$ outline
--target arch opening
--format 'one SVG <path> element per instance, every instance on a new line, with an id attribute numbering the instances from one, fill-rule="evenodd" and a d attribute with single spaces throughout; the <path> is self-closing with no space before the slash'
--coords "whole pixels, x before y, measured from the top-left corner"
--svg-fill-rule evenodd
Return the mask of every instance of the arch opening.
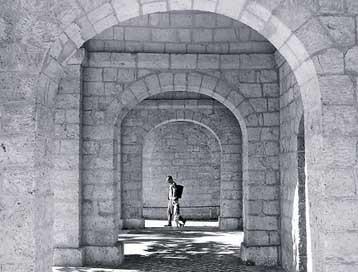
<path id="1" fill-rule="evenodd" d="M 231 101 L 236 101 L 235 99 L 241 100 L 239 96 L 230 96 L 230 91 L 228 95 L 223 95 L 218 92 L 215 92 L 215 90 L 199 85 L 194 87 L 201 89 L 198 91 L 207 94 L 211 94 L 213 98 L 215 98 L 227 105 L 228 108 L 233 111 L 238 119 L 239 119 L 240 125 L 245 124 L 243 127 L 243 138 L 248 139 L 247 131 L 245 130 L 247 123 L 256 122 L 260 122 L 260 114 L 253 113 L 252 107 L 257 108 L 257 104 L 253 106 L 255 102 L 247 101 L 251 99 L 244 98 L 243 101 L 239 102 L 239 105 L 244 105 L 246 102 L 246 107 L 251 109 L 247 115 L 239 113 L 238 106 Z M 149 94 L 143 93 L 145 94 L 141 93 L 140 86 L 136 85 L 134 86 L 130 86 L 129 89 L 123 89 L 124 92 L 128 91 L 126 94 L 129 96 L 134 93 L 134 100 L 133 105 L 137 103 Z M 146 79 L 158 78 L 160 84 L 162 83 L 161 78 L 159 74 L 149 74 L 149 76 L 143 75 L 143 78 L 147 78 L 143 81 L 144 85 L 149 90 Z M 248 161 L 244 161 L 246 157 L 243 157 L 243 161 L 244 165 L 246 164 L 247 168 L 244 167 L 243 174 L 245 180 L 245 176 L 249 181 L 248 177 L 250 172 L 248 165 Z M 300 82 L 305 82 L 305 83 L 309 82 L 309 83 L 314 85 L 316 84 L 315 79 L 311 80 L 312 79 L 302 78 L 302 74 L 299 78 Z M 165 79 L 176 81 L 176 79 L 182 80 L 182 75 L 177 76 L 176 74 L 172 74 L 172 76 Z M 182 89 L 186 89 L 188 85 L 182 85 L 178 84 L 173 88 Z M 114 155 L 120 152 L 116 149 L 118 144 L 115 140 L 114 145 L 115 145 L 114 150 Z M 201 83 L 207 75 L 201 74 L 197 77 L 201 78 Z M 243 153 L 249 152 L 248 147 L 243 147 Z M 128 111 L 128 108 L 124 107 L 124 111 L 122 112 L 122 116 L 126 115 L 123 113 Z M 296 73 L 300 73 L 299 67 L 293 71 Z M 120 103 L 117 104 L 120 105 L 123 101 L 123 100 L 116 98 Z M 217 87 L 220 81 L 216 80 L 215 87 Z M 184 77 L 188 77 L 190 73 L 185 73 Z M 277 173 L 277 169 L 273 170 L 275 176 Z M 106 121 L 111 123 L 111 117 Z M 106 85 L 104 85 L 104 90 L 106 93 Z M 115 104 L 114 109 L 119 109 Z M 313 109 L 320 111 L 315 106 Z M 252 132 L 253 130 L 250 126 L 249 130 Z M 220 86 L 221 90 L 226 87 Z M 107 112 L 104 114 L 108 114 L 108 112 L 102 110 L 102 112 Z M 172 88 L 169 84 L 167 87 Z M 313 130 L 318 128 L 314 127 Z M 244 22 L 247 19 L 243 19 Z M 307 99 L 304 96 L 303 99 Z M 246 159 L 248 160 L 249 155 Z M 249 243 L 248 239 L 246 242 Z M 161 89 L 163 86 L 161 84 Z M 187 82 L 184 84 L 188 84 Z M 244 149 L 247 148 L 247 150 Z M 251 200 L 253 199 L 248 199 Z"/>

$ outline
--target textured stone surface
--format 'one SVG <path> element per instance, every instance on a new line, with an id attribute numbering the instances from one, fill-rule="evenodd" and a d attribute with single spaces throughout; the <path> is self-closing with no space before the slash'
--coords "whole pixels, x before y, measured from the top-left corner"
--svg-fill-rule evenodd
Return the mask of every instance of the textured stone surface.
<path id="1" fill-rule="evenodd" d="M 225 199 L 224 191 L 220 192 L 220 182 L 223 190 L 237 191 L 240 195 L 242 189 L 240 159 L 241 154 L 240 147 L 236 148 L 237 152 L 225 152 L 222 156 L 220 151 L 222 145 L 229 145 L 233 146 L 241 144 L 241 135 L 237 122 L 233 116 L 217 103 L 213 106 L 213 100 L 200 100 L 200 107 L 197 100 L 165 100 L 161 101 L 148 100 L 139 105 L 126 116 L 122 123 L 122 142 L 124 146 L 123 153 L 125 160 L 122 164 L 123 172 L 123 183 L 122 187 L 125 193 L 122 203 L 123 214 L 124 218 L 128 218 L 130 210 L 132 216 L 142 216 L 141 207 L 143 206 L 145 215 L 150 218 L 166 218 L 165 209 L 167 205 L 167 185 L 164 177 L 171 175 L 181 184 L 185 186 L 185 190 L 181 204 L 182 213 L 188 218 L 199 219 L 217 219 L 220 214 L 220 198 Z M 143 204 L 137 197 L 141 195 L 142 186 L 133 186 L 133 179 L 125 178 L 135 176 L 138 170 L 133 166 L 142 164 L 143 170 L 139 169 L 143 174 L 143 186 Z M 230 214 L 230 210 L 221 212 L 233 216 L 242 217 L 242 211 L 234 209 Z M 191 123 L 200 121 L 215 133 L 214 134 L 205 128 Z M 132 208 L 136 206 L 135 202 L 139 204 L 138 215 Z M 131 150 L 142 151 L 135 146 L 143 146 L 143 154 Z M 164 120 L 175 121 L 166 125 Z M 151 132 L 145 135 L 143 128 Z M 228 206 L 221 209 L 231 209 Z M 161 197 L 157 195 L 160 190 Z M 132 147 L 127 151 L 128 146 Z M 233 165 L 237 163 L 237 168 Z"/>
<path id="2" fill-rule="evenodd" d="M 288 271 L 306 271 L 306 259 L 307 257 L 306 246 L 305 190 L 305 175 L 304 171 L 305 163 L 304 132 L 303 109 L 301 97 L 297 87 L 297 83 L 291 70 L 287 67 L 287 63 L 283 63 L 279 68 L 280 76 L 280 151 L 281 197 L 280 201 L 281 211 L 281 238 L 282 266 Z"/>
<path id="3" fill-rule="evenodd" d="M 331 76 L 318 79 L 311 58 L 334 48 L 339 50 L 345 55 L 348 49 L 347 44 L 357 40 L 352 31 L 352 22 L 345 26 L 344 21 L 351 22 L 354 16 L 357 25 L 356 1 L 351 0 L 285 1 L 239 0 L 218 0 L 170 1 L 168 5 L 162 1 L 153 2 L 147 1 L 102 0 L 98 1 L 66 1 L 38 2 L 23 1 L 19 3 L 9 1 L 2 3 L 1 26 L 1 103 L 0 108 L 1 118 L 0 134 L 2 147 L 1 164 L 1 200 L 2 244 L 7 245 L 0 259 L 1 271 L 49 271 L 51 262 L 53 210 L 52 171 L 54 163 L 54 103 L 63 69 L 70 57 L 79 46 L 94 35 L 124 20 L 150 12 L 159 12 L 174 8 L 197 9 L 224 14 L 249 25 L 257 30 L 277 47 L 294 71 L 298 84 L 287 96 L 300 91 L 305 112 L 307 171 L 310 211 L 310 229 L 312 236 L 312 271 L 352 270 L 356 266 L 353 262 L 345 260 L 345 256 L 352 256 L 356 252 L 354 231 L 339 225 L 339 231 L 327 231 L 329 244 L 325 245 L 326 237 L 321 234 L 325 225 L 337 225 L 333 210 L 328 210 L 326 216 L 322 215 L 322 198 L 335 199 L 324 191 L 336 182 L 332 177 L 328 186 L 322 176 L 330 171 L 341 171 L 356 168 L 356 134 L 349 123 L 342 131 L 342 125 L 336 122 L 329 116 L 341 112 L 337 107 L 355 107 L 356 79 L 354 65 L 344 71 L 349 77 Z M 90 130 L 90 125 L 83 125 L 83 131 L 87 140 L 109 140 L 103 152 L 95 147 L 96 156 L 86 158 L 86 162 L 98 169 L 109 170 L 110 159 L 103 155 L 109 153 L 112 130 L 105 123 L 105 109 L 112 96 L 85 96 L 83 104 L 87 110 L 95 108 L 91 114 L 99 125 Z M 235 111 L 230 99 L 241 102 L 240 106 L 250 124 L 257 124 L 248 128 L 248 134 L 256 139 L 279 139 L 279 126 L 267 127 L 258 127 L 263 121 L 263 115 L 254 114 L 251 106 L 234 92 L 226 100 L 227 88 L 223 88 L 224 98 L 216 92 L 211 92 Z M 277 166 L 270 160 L 256 159 L 253 165 L 260 169 L 267 167 L 270 171 L 265 180 L 275 182 L 274 176 L 278 177 Z M 109 84 L 95 88 L 95 92 L 112 93 L 116 90 L 121 91 L 125 85 Z M 227 52 L 238 46 L 224 45 L 210 45 L 210 52 Z M 207 52 L 203 44 L 188 45 L 188 51 L 198 53 Z M 332 29 L 326 27 L 320 19 L 328 16 L 337 17 Z M 167 44 L 164 49 L 184 53 L 187 49 L 181 45 Z M 132 92 L 127 90 L 117 96 L 124 97 L 133 105 L 137 103 Z M 92 181 L 111 180 L 106 170 L 101 175 L 92 173 Z M 107 67 L 111 62 L 122 66 L 123 55 L 114 55 L 107 60 Z M 129 41 L 125 44 L 133 52 L 144 50 L 144 46 Z M 351 207 L 356 209 L 358 201 L 355 193 L 349 197 Z M 342 56 L 339 52 L 331 56 L 335 63 L 341 63 Z M 330 250 L 340 241 L 344 241 L 344 248 L 339 247 L 332 255 Z M 112 41 L 104 42 L 106 48 L 115 48 L 120 45 Z M 150 50 L 164 50 L 162 45 L 152 45 Z M 249 38 L 244 31 L 238 34 L 242 40 Z M 228 22 L 224 19 L 218 19 L 223 28 Z M 72 128 L 68 131 L 62 131 L 69 136 L 74 134 Z M 255 212 L 260 211 L 260 203 L 255 203 Z M 323 119 L 322 106 L 328 105 Z M 144 94 L 138 92 L 136 99 L 141 99 Z M 197 21 L 200 25 L 207 20 L 202 18 Z M 75 120 L 75 115 L 70 114 L 70 121 Z M 112 36 L 121 37 L 120 31 Z M 185 32 L 182 39 L 189 39 Z M 90 176 L 89 172 L 83 171 L 84 175 Z M 98 207 L 89 205 L 89 209 Z M 149 71 L 142 71 L 141 76 Z"/>
<path id="4" fill-rule="evenodd" d="M 196 11 L 192 11 L 186 13 L 180 12 L 158 13 L 146 15 L 122 22 L 117 26 L 115 26 L 96 36 L 84 45 L 91 52 L 98 51 L 137 52 L 160 53 L 168 52 L 179 53 L 186 53 L 192 51 L 196 53 L 273 53 L 275 50 L 272 45 L 263 38 L 255 31 L 243 24 L 220 15 Z"/>

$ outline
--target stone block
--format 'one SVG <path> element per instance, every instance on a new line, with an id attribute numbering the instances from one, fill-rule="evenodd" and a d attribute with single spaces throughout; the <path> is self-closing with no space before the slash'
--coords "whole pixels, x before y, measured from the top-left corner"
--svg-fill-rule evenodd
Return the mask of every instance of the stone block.
<path id="1" fill-rule="evenodd" d="M 347 168 L 339 169 L 336 168 L 326 171 L 324 176 L 325 184 L 324 188 L 325 190 L 325 194 L 330 197 L 353 197 L 355 190 L 355 176 L 354 172 L 357 170 L 351 169 L 345 169 Z"/>
<path id="2" fill-rule="evenodd" d="M 171 68 L 174 69 L 194 69 L 196 68 L 197 60 L 197 55 L 191 54 L 171 54 L 170 57 Z"/>
<path id="3" fill-rule="evenodd" d="M 280 204 L 278 200 L 276 201 L 264 201 L 263 210 L 263 212 L 267 215 L 275 215 L 279 216 L 280 214 Z"/>
<path id="4" fill-rule="evenodd" d="M 193 42 L 203 43 L 204 42 L 212 42 L 213 40 L 213 31 L 210 29 L 193 29 L 192 32 Z"/>
<path id="5" fill-rule="evenodd" d="M 267 104 L 267 99 L 263 98 L 252 98 L 254 99 L 249 99 L 249 101 L 256 113 L 262 112 L 266 112 L 268 111 Z"/>
<path id="6" fill-rule="evenodd" d="M 152 41 L 159 42 L 177 42 L 176 30 L 174 29 L 162 29 L 160 28 L 156 29 L 154 28 L 150 31 L 152 31 Z"/>
<path id="7" fill-rule="evenodd" d="M 203 9 L 204 6 L 205 8 L 205 10 L 209 12 L 215 12 L 216 5 L 216 1 L 214 0 L 193 0 L 193 9 L 195 10 L 199 10 Z"/>
<path id="8" fill-rule="evenodd" d="M 323 111 L 324 129 L 325 133 L 332 133 L 337 135 L 341 135 L 352 136 L 358 134 L 358 129 L 355 125 L 357 122 L 357 117 L 355 114 L 356 110 L 354 106 L 330 106 L 332 105 L 323 107 Z"/>
<path id="9" fill-rule="evenodd" d="M 356 252 L 358 252 L 358 246 L 356 242 L 358 238 L 357 232 L 328 232 L 330 233 L 325 233 L 324 238 L 323 248 L 326 255 L 330 260 L 334 260 L 338 262 L 351 263 L 357 263 L 358 259 Z"/>
<path id="10" fill-rule="evenodd" d="M 327 263 L 326 266 L 327 272 L 353 272 L 358 271 L 358 265 L 356 264 L 332 263 Z"/>
<path id="11" fill-rule="evenodd" d="M 151 37 L 151 34 L 150 29 L 146 28 L 136 27 L 125 27 L 125 39 L 131 41 L 129 40 L 138 41 L 149 41 Z"/>
<path id="12" fill-rule="evenodd" d="M 273 69 L 275 66 L 275 62 L 274 57 L 270 54 L 243 54 L 241 55 L 240 56 L 240 68 L 243 69 Z"/>
<path id="13" fill-rule="evenodd" d="M 226 15 L 224 16 L 230 17 L 234 19 L 237 19 L 244 8 L 245 4 L 245 1 L 225 0 L 219 0 L 217 4 L 217 8 L 216 12 L 219 14 Z"/>
<path id="14" fill-rule="evenodd" d="M 272 112 L 268 113 L 264 113 L 263 115 L 264 121 L 264 125 L 267 126 L 278 126 L 280 123 L 280 117 L 278 112 Z"/>
<path id="15" fill-rule="evenodd" d="M 79 248 L 78 249 L 74 248 L 54 248 L 53 265 L 56 266 L 70 266 L 74 267 L 75 266 L 79 267 L 83 265 L 83 249 Z"/>
<path id="16" fill-rule="evenodd" d="M 266 246 L 270 244 L 270 239 L 269 232 L 267 231 L 249 231 L 246 236 L 245 239 L 245 244 L 252 246 Z"/>
<path id="17" fill-rule="evenodd" d="M 278 97 L 279 95 L 279 88 L 278 84 L 274 83 L 270 83 L 272 84 L 263 84 L 263 95 L 266 97 Z"/>
<path id="18" fill-rule="evenodd" d="M 170 24 L 171 26 L 180 27 L 192 27 L 193 25 L 193 15 L 191 14 L 185 14 L 181 13 L 177 14 L 178 13 L 172 13 L 174 14 L 170 14 Z"/>
<path id="19" fill-rule="evenodd" d="M 112 0 L 112 5 L 114 9 L 119 22 L 122 22 L 128 19 L 133 18 L 140 16 L 139 12 L 140 8 L 138 2 L 134 1 L 118 0 Z"/>
<path id="20" fill-rule="evenodd" d="M 103 80 L 106 81 L 112 81 L 112 82 L 117 80 L 117 69 L 113 68 L 104 68 L 103 71 Z"/>
<path id="21" fill-rule="evenodd" d="M 88 266 L 103 266 L 116 267 L 123 263 L 124 257 L 124 246 L 122 242 L 118 242 L 117 241 L 116 246 L 88 246 L 84 247 L 85 257 L 84 264 Z"/>
<path id="22" fill-rule="evenodd" d="M 194 24 L 196 27 L 213 28 L 215 27 L 216 23 L 216 17 L 209 13 L 202 13 L 200 14 L 196 14 L 192 17 L 194 17 Z"/>
<path id="23" fill-rule="evenodd" d="M 155 53 L 163 53 L 165 50 L 164 51 L 165 45 L 164 43 L 144 43 L 144 49 L 142 49 L 146 52 Z"/>
<path id="24" fill-rule="evenodd" d="M 112 68 L 116 67 L 123 68 L 136 68 L 136 56 L 135 54 L 121 53 L 111 53 L 110 56 L 110 64 Z"/>
<path id="25" fill-rule="evenodd" d="M 178 29 L 176 30 L 177 34 L 178 42 L 181 42 L 186 43 L 191 42 L 191 33 L 190 29 Z M 167 51 L 169 51 L 168 49 Z"/>
<path id="26" fill-rule="evenodd" d="M 114 28 L 112 27 L 110 28 L 109 28 L 98 34 L 94 37 L 94 39 L 105 40 L 113 40 L 114 38 Z"/>
<path id="27" fill-rule="evenodd" d="M 323 74 L 343 74 L 344 72 L 344 58 L 343 54 L 340 50 L 336 49 L 327 49 L 326 51 L 314 57 L 313 60 L 318 73 Z"/>
<path id="28" fill-rule="evenodd" d="M 166 43 L 165 46 L 165 50 L 163 50 L 167 53 L 185 53 L 187 52 L 186 48 L 186 44 L 184 43 Z"/>
<path id="29" fill-rule="evenodd" d="M 110 67 L 111 65 L 111 53 L 103 52 L 93 52 L 88 54 L 88 63 L 89 67 Z"/>
<path id="30" fill-rule="evenodd" d="M 338 43 L 342 45 L 348 46 L 356 44 L 355 43 L 355 19 L 351 17 L 344 17 L 338 16 L 340 17 L 332 16 L 321 16 L 320 19 L 327 30 L 334 40 Z"/>
<path id="31" fill-rule="evenodd" d="M 219 61 L 220 63 L 219 55 L 200 54 L 199 56 L 198 54 L 198 68 L 201 69 L 219 69 Z"/>
<path id="32" fill-rule="evenodd" d="M 138 56 L 138 68 L 166 69 L 170 68 L 169 67 L 169 55 L 165 54 L 147 54 L 139 53 Z"/>
<path id="33" fill-rule="evenodd" d="M 346 4 L 348 13 L 351 13 L 358 14 L 358 2 L 354 0 L 346 0 Z"/>
<path id="34" fill-rule="evenodd" d="M 239 86 L 239 91 L 246 97 L 262 97 L 262 89 L 260 84 L 253 84 L 241 83 Z"/>
<path id="35" fill-rule="evenodd" d="M 327 200 L 323 202 L 323 219 L 325 223 L 325 230 L 330 231 L 352 231 L 357 230 L 358 222 L 358 211 L 357 207 L 358 203 L 358 200 L 351 199 L 353 200 Z"/>
<path id="36" fill-rule="evenodd" d="M 257 265 L 274 266 L 278 264 L 279 256 L 279 247 L 277 246 L 255 247 L 247 246 L 243 243 L 241 246 L 241 258 L 245 261 L 252 261 Z"/>
<path id="37" fill-rule="evenodd" d="M 88 67 L 84 69 L 83 74 L 83 80 L 89 82 L 89 81 L 100 82 L 103 80 L 103 70 L 100 68 L 94 68 Z"/>
<path id="38" fill-rule="evenodd" d="M 249 216 L 251 217 L 247 218 L 246 228 L 249 230 L 278 230 L 278 225 L 279 227 L 278 220 L 279 222 L 278 217 L 274 216 Z"/>
<path id="39" fill-rule="evenodd" d="M 221 217 L 220 215 L 219 220 L 219 229 L 221 230 L 228 231 L 233 230 L 237 230 L 242 229 L 242 218 L 233 218 Z"/>
<path id="40" fill-rule="evenodd" d="M 132 69 L 118 69 L 117 78 L 118 81 L 122 83 L 126 83 L 134 81 L 136 76 L 136 70 Z"/>
<path id="41" fill-rule="evenodd" d="M 106 3 L 95 10 L 88 13 L 88 18 L 92 24 L 94 24 L 99 21 L 113 14 L 113 10 L 111 5 L 108 3 Z"/>
<path id="42" fill-rule="evenodd" d="M 340 13 L 344 13 L 345 9 L 345 5 L 344 0 L 338 0 L 334 1 L 328 0 L 319 0 L 318 5 L 319 3 L 320 11 L 323 13 L 333 13 L 331 14 Z"/>
<path id="43" fill-rule="evenodd" d="M 358 74 L 358 46 L 355 46 L 348 50 L 345 56 L 345 69 L 346 71 L 351 73 Z"/>
<path id="44" fill-rule="evenodd" d="M 235 29 L 231 28 L 227 28 L 229 29 L 218 29 L 214 30 L 213 37 L 213 41 L 216 42 L 233 42 L 238 40 L 238 39 L 236 35 Z"/>
<path id="45" fill-rule="evenodd" d="M 279 191 L 277 187 L 277 186 L 254 185 L 250 185 L 248 189 L 248 199 L 253 200 L 275 200 L 279 199 Z"/>
<path id="46" fill-rule="evenodd" d="M 161 13 L 157 13 L 153 14 L 150 14 L 149 17 L 149 24 L 153 26 L 160 26 L 165 27 L 169 26 L 169 14 Z"/>
<path id="47" fill-rule="evenodd" d="M 321 88 L 322 101 L 327 104 L 339 105 L 343 104 L 348 105 L 352 105 L 353 97 L 353 83 L 349 76 L 343 75 L 333 75 L 329 76 L 323 76 L 319 77 L 320 84 Z M 346 57 L 347 59 L 347 54 Z"/>
<path id="48" fill-rule="evenodd" d="M 221 65 L 221 69 L 239 69 L 240 67 L 240 62 L 239 55 L 221 55 L 220 57 Z"/>

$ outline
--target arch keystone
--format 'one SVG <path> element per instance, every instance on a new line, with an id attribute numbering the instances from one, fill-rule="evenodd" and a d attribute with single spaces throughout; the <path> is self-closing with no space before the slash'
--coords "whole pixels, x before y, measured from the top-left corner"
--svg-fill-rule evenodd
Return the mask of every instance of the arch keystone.
<path id="1" fill-rule="evenodd" d="M 171 10 L 190 10 L 192 7 L 192 0 L 169 0 L 168 2 L 170 11 Z"/>
<path id="2" fill-rule="evenodd" d="M 131 18 L 137 17 L 141 15 L 140 12 L 140 7 L 137 1 L 119 0 L 112 0 L 111 3 L 112 5 L 119 22 L 121 22 Z"/>
<path id="3" fill-rule="evenodd" d="M 225 15 L 234 19 L 238 19 L 240 16 L 244 8 L 247 1 L 248 0 L 219 0 L 216 10 L 217 13 Z"/>

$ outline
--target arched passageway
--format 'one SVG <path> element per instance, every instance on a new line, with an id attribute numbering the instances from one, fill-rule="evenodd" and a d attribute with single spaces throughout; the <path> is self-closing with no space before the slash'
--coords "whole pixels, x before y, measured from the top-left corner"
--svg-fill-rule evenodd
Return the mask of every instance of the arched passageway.
<path id="1" fill-rule="evenodd" d="M 51 112 L 59 81 L 64 71 L 68 81 L 75 75 L 75 66 L 82 62 L 70 58 L 83 42 L 126 19 L 144 14 L 174 10 L 200 9 L 225 15 L 238 20 L 250 26 L 266 37 L 279 51 L 293 71 L 292 75 L 297 81 L 297 90 L 301 93 L 305 118 L 305 139 L 307 179 L 307 215 L 308 271 L 325 271 L 347 267 L 355 267 L 355 249 L 343 247 L 351 239 L 355 239 L 354 232 L 356 224 L 351 213 L 339 221 L 334 219 L 333 212 L 356 206 L 356 193 L 352 190 L 335 191 L 337 182 L 336 173 L 345 173 L 349 189 L 355 184 L 353 172 L 356 162 L 354 150 L 356 144 L 355 117 L 349 119 L 352 124 L 349 128 L 339 126 L 336 113 L 345 106 L 344 111 L 349 116 L 355 116 L 354 95 L 355 86 L 349 76 L 357 71 L 352 63 L 355 39 L 350 39 L 356 35 L 353 30 L 343 37 L 326 25 L 335 22 L 336 18 L 320 16 L 334 13 L 347 14 L 346 6 L 333 5 L 329 0 L 318 5 L 300 4 L 294 6 L 291 1 L 232 1 L 228 0 L 210 1 L 180 1 L 132 3 L 117 0 L 109 3 L 96 3 L 82 2 L 69 5 L 63 10 L 71 10 L 70 15 L 61 17 L 57 25 L 66 31 L 43 31 L 58 38 L 47 56 L 42 67 L 35 74 L 42 72 L 38 79 L 39 85 L 30 84 L 30 93 L 36 93 L 26 107 L 11 96 L 11 101 L 19 107 L 18 115 L 12 115 L 6 103 L 4 116 L 16 116 L 20 119 L 27 116 L 27 112 L 34 112 L 36 118 L 27 118 L 30 138 L 22 138 L 24 132 L 11 128 L 5 131 L 4 150 L 18 150 L 10 139 L 16 139 L 16 145 L 35 143 L 35 147 L 25 154 L 25 160 L 17 161 L 17 154 L 5 157 L 6 171 L 11 174 L 13 167 L 29 167 L 24 176 L 36 177 L 30 189 L 41 192 L 28 199 L 28 191 L 14 194 L 6 203 L 12 203 L 22 195 L 26 199 L 18 208 L 23 212 L 24 203 L 31 217 L 15 231 L 11 226 L 13 210 L 4 204 L 4 226 L 10 251 L 1 262 L 3 269 L 34 267 L 39 271 L 44 271 L 49 268 L 51 261 L 51 242 L 41 243 L 45 240 L 50 240 L 53 215 L 48 210 L 52 202 L 50 182 L 51 168 L 50 144 L 53 138 L 51 126 Z M 26 242 L 34 255 L 15 258 L 13 252 L 17 252 L 14 239 L 16 231 L 23 233 L 32 233 Z M 65 122 L 59 121 L 66 129 L 73 128 L 72 133 L 76 134 L 80 122 L 71 114 L 71 109 L 65 109 Z M 65 248 L 61 254 L 68 252 L 81 259 L 80 241 L 78 233 L 71 238 L 71 247 Z M 89 165 L 93 162 L 113 170 L 113 163 L 107 156 L 94 159 L 87 155 L 84 165 Z M 222 96 L 210 91 L 213 96 L 226 102 L 230 110 L 235 110 L 238 104 L 232 103 L 237 97 Z M 96 258 L 99 249 L 94 246 L 86 249 L 86 258 Z M 334 71 L 321 64 L 328 57 L 337 61 Z M 21 73 L 30 68 L 30 64 L 24 66 L 4 65 L 12 74 L 16 66 Z M 143 98 L 138 91 L 138 96 L 133 99 L 126 100 L 130 94 L 120 97 L 120 102 L 137 102 Z M 103 136 L 103 129 L 109 127 L 108 123 L 99 129 L 91 132 L 97 139 Z M 71 148 L 67 149 L 65 144 L 59 148 L 65 157 L 76 152 Z M 97 194 L 96 187 L 89 183 L 86 189 L 89 194 Z M 334 252 L 330 250 L 338 239 L 340 250 Z M 119 223 L 111 219 L 107 224 L 115 229 Z M 243 129 L 243 139 L 255 131 L 249 128 L 246 133 Z M 99 100 L 92 102 L 105 108 L 107 104 Z M 252 256 L 269 254 L 258 249 Z M 355 18 L 343 17 L 348 26 Z M 113 231 L 109 244 L 114 242 L 117 234 Z M 92 234 L 87 237 L 96 244 L 96 235 Z M 68 170 L 66 164 L 60 165 L 61 158 L 58 167 Z M 96 118 L 105 120 L 100 113 L 96 113 Z M 78 208 L 73 214 L 75 219 L 79 216 Z M 107 213 L 106 207 L 101 206 L 101 213 Z M 79 229 L 78 223 L 72 230 L 77 233 Z M 75 178 L 73 183 L 76 188 L 79 178 Z M 243 176 L 249 178 L 249 173 L 244 171 Z M 68 140 L 71 132 L 61 140 Z M 116 178 L 108 174 L 108 181 Z M 118 109 L 127 106 L 118 103 Z M 87 124 L 82 131 L 89 132 Z M 31 38 L 40 40 L 36 34 Z M 351 6 L 350 12 L 354 12 L 355 7 Z M 327 183 L 320 182 L 323 176 Z M 110 233 L 105 228 L 99 231 Z M 40 261 L 34 256 L 43 256 Z M 66 84 L 67 80 L 62 80 L 61 85 Z M 84 169 L 89 170 L 85 175 L 90 176 L 90 169 Z M 336 49 L 344 44 L 344 49 Z M 323 76 L 318 79 L 317 72 Z M 66 97 L 63 93 L 60 101 Z M 240 119 L 240 126 L 245 123 Z M 74 205 L 79 199 L 75 197 Z M 329 73 L 337 73 L 334 77 Z"/>

